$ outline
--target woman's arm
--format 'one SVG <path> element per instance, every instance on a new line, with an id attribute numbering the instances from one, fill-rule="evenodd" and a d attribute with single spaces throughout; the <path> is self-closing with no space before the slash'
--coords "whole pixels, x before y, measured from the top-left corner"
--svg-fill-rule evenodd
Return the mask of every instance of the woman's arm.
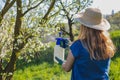
<path id="1" fill-rule="evenodd" d="M 64 71 L 69 72 L 72 68 L 74 61 L 74 57 L 71 52 L 71 50 L 68 54 L 66 61 L 66 63 L 65 61 L 62 65 L 63 70 L 66 70 Z"/>

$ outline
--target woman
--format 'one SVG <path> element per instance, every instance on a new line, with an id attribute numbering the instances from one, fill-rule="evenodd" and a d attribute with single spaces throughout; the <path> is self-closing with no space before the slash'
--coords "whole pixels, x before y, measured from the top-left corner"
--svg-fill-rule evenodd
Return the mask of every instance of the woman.
<path id="1" fill-rule="evenodd" d="M 109 33 L 106 31 L 110 29 L 110 25 L 108 21 L 102 17 L 102 14 L 100 10 L 96 8 L 87 8 L 84 13 L 79 13 L 76 19 L 79 23 L 81 23 L 80 29 L 80 33 L 78 38 L 70 47 L 70 51 L 67 57 L 66 62 L 65 61 L 62 65 L 63 70 L 67 71 L 68 73 L 72 68 L 72 71 L 71 80 L 109 80 L 109 76 L 108 75 L 110 63 L 110 58 L 113 57 L 113 56 L 115 52 L 115 48 L 112 41 L 109 37 Z"/>

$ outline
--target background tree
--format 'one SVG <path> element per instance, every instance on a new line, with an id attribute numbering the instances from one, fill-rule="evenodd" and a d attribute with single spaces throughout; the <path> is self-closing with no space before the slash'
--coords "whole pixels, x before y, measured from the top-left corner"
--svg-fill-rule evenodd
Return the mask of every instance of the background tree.
<path id="1" fill-rule="evenodd" d="M 61 13 L 60 14 L 62 17 L 61 21 L 63 21 L 63 19 L 67 19 L 69 30 L 69 32 L 65 31 L 65 29 L 63 28 L 60 29 L 67 34 L 68 35 L 69 35 L 71 41 L 75 40 L 74 39 L 74 36 L 72 27 L 74 23 L 74 18 L 73 18 L 75 14 L 81 11 L 87 7 L 92 3 L 92 0 L 60 0 L 60 4 L 59 2 L 60 5 L 57 7 L 61 8 Z"/>
<path id="2" fill-rule="evenodd" d="M 116 30 L 120 29 L 120 12 L 118 12 L 113 15 L 108 15 L 107 18 L 110 23 L 111 23 L 111 27 L 110 31 Z"/>
<path id="3" fill-rule="evenodd" d="M 34 1 L 30 0 L 26 3 L 28 3 L 25 7 L 24 4 L 25 2 L 21 0 L 16 0 L 16 4 L 15 7 L 17 8 L 16 12 L 17 10 L 16 14 L 15 27 L 13 27 L 13 33 L 12 37 L 13 35 L 12 47 L 11 54 L 10 58 L 9 58 L 7 63 L 5 65 L 3 69 L 2 66 L 3 68 L 3 63 L 4 63 L 2 59 L 1 60 L 1 65 L 0 63 L 1 67 L 0 69 L 1 71 L 0 70 L 1 77 L 0 75 L 1 80 L 3 79 L 10 80 L 12 79 L 13 73 L 15 71 L 16 67 L 16 62 L 19 56 L 20 52 L 25 46 L 27 44 L 28 40 L 35 36 L 35 35 L 30 34 L 32 33 L 25 35 L 24 33 L 24 38 L 22 34 L 21 36 L 22 22 L 23 20 L 25 15 L 32 10 L 39 6 L 43 3 L 47 1 L 41 0 L 42 1 L 37 1 L 37 0 L 33 2 Z M 42 19 L 46 19 L 48 16 L 48 15 L 51 11 L 54 6 L 55 2 L 55 0 L 51 0 L 50 3 L 49 7 L 44 16 Z M 36 4 L 33 6 L 28 6 L 32 4 Z M 7 4 L 7 1 L 5 1 L 5 4 Z M 26 9 L 24 8 L 27 7 Z"/>

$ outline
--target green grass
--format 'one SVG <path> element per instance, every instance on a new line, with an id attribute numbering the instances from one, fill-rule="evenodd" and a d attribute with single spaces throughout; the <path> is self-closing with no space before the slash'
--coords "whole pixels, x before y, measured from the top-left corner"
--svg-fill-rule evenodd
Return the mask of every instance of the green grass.
<path id="1" fill-rule="evenodd" d="M 120 30 L 116 31 L 111 32 L 111 36 L 113 41 L 116 46 L 116 51 L 115 56 L 111 59 L 111 63 L 109 77 L 110 75 L 110 80 L 120 80 Z"/>
<path id="2" fill-rule="evenodd" d="M 21 65 L 16 66 L 18 67 L 14 74 L 13 79 L 16 80 L 70 80 L 71 72 L 68 73 L 63 71 L 61 68 L 61 65 L 59 65 L 53 62 L 53 48 L 51 48 L 53 47 L 49 48 L 45 51 L 41 52 L 42 54 L 39 59 L 35 60 L 31 61 L 33 62 L 28 63 L 24 63 L 24 64 L 20 66 Z M 109 71 L 110 80 L 120 80 L 120 31 L 113 31 L 115 32 L 111 32 L 111 36 L 113 40 L 115 45 L 116 45 L 117 49 L 117 51 L 114 57 L 111 59 L 110 72 Z M 20 61 L 22 62 L 18 61 L 19 62 L 20 62 L 19 64 L 24 62 Z"/>
<path id="3" fill-rule="evenodd" d="M 18 64 L 17 67 L 17 71 L 16 69 L 15 73 L 13 77 L 13 80 L 70 80 L 70 73 L 71 75 L 70 71 L 69 73 L 63 71 L 60 64 L 59 66 L 58 64 L 53 62 L 53 53 L 52 55 L 53 51 L 53 44 L 52 47 L 48 48 L 47 50 L 39 52 L 41 53 L 41 55 L 39 59 L 32 60 L 32 62 L 28 63 L 27 63 L 23 61 L 18 61 L 17 64 Z M 21 64 L 23 65 L 20 65 Z"/>
<path id="4" fill-rule="evenodd" d="M 61 68 L 58 64 L 50 64 L 46 62 L 43 63 L 38 65 L 32 65 L 27 67 L 23 69 L 20 69 L 15 72 L 14 79 L 17 80 L 15 79 L 20 80 L 69 80 L 69 78 L 68 73 L 63 72 Z"/>

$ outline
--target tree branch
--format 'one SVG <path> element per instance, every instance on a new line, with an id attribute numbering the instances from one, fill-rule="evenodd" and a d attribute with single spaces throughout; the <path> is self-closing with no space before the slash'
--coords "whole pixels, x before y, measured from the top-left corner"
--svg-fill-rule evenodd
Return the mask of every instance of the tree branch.
<path id="1" fill-rule="evenodd" d="M 88 5 L 89 4 L 89 0 L 87 0 L 87 2 L 83 5 L 82 8 L 81 8 L 81 5 L 79 5 L 79 7 L 77 8 L 77 11 L 74 13 L 77 14 L 79 12 L 79 10 L 82 10 L 85 9 L 86 5 Z M 73 17 L 73 14 L 71 15 L 71 18 Z M 82 2 L 84 2 L 83 0 Z M 81 9 L 80 8 L 81 8 Z"/>
<path id="2" fill-rule="evenodd" d="M 61 1 L 61 0 L 60 1 L 60 3 L 63 9 L 61 9 L 65 12 L 65 16 L 68 18 L 69 17 L 69 13 L 66 9 L 62 2 Z"/>
<path id="3" fill-rule="evenodd" d="M 13 0 L 10 2 L 10 0 L 7 0 L 6 3 L 3 9 L 2 9 L 2 11 L 1 11 L 1 16 L 3 17 L 5 14 L 12 6 L 15 3 L 16 0 Z M 10 3 L 9 2 L 10 2 Z"/>
<path id="4" fill-rule="evenodd" d="M 9 4 L 10 0 L 7 0 L 3 8 L 4 10 L 8 4 Z"/>
<path id="5" fill-rule="evenodd" d="M 48 17 L 49 19 L 57 15 L 58 13 L 59 15 L 60 10 L 57 11 L 57 12 L 52 15 Z"/>
<path id="6" fill-rule="evenodd" d="M 16 0 L 12 0 L 9 4 L 9 0 L 7 0 L 7 2 L 5 4 L 4 8 L 1 10 L 0 15 L 0 24 L 1 26 L 1 22 L 3 18 L 3 17 L 10 8 L 12 7 Z"/>
<path id="7" fill-rule="evenodd" d="M 38 4 L 33 7 L 30 7 L 29 9 L 24 12 L 22 16 L 23 16 L 28 12 L 33 9 L 39 6 L 44 0 L 42 0 L 42 1 L 38 3 Z"/>
<path id="8" fill-rule="evenodd" d="M 68 35 L 70 35 L 70 33 L 64 30 L 66 29 L 62 28 L 60 29 Z"/>
<path id="9" fill-rule="evenodd" d="M 53 8 L 55 4 L 56 0 L 52 0 L 52 1 L 49 8 L 47 12 L 44 16 L 43 19 L 46 19 Z"/>

